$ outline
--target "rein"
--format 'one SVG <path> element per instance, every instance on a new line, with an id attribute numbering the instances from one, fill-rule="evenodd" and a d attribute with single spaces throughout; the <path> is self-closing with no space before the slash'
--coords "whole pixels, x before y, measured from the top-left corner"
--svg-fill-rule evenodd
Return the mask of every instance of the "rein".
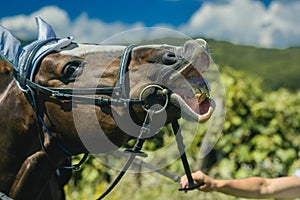
<path id="1" fill-rule="evenodd" d="M 153 169 L 159 173 L 171 179 L 176 182 L 180 183 L 180 179 L 179 176 L 175 176 L 167 171 L 160 170 L 155 167 L 136 158 L 137 156 L 146 157 L 148 155 L 141 151 L 143 144 L 145 140 L 141 138 L 148 136 L 151 131 L 151 120 L 155 111 L 153 110 L 149 110 L 146 117 L 143 125 L 140 131 L 140 134 L 133 148 L 131 149 L 126 149 L 122 152 L 118 152 L 123 156 L 124 153 L 130 153 L 125 164 L 117 176 L 114 180 L 109 186 L 96 200 L 100 200 L 106 197 L 116 186 L 128 170 L 132 163 L 137 163 L 147 167 L 148 168 Z M 177 143 L 180 156 L 188 181 L 188 188 L 179 188 L 178 191 L 186 191 L 193 190 L 205 184 L 205 183 L 201 182 L 199 183 L 195 183 L 192 177 L 187 157 L 185 153 L 185 147 L 181 133 L 181 129 L 180 129 L 178 121 L 174 121 L 172 124 L 173 131 L 176 137 L 176 141 Z"/>
<path id="2" fill-rule="evenodd" d="M 151 128 L 152 119 L 154 115 L 164 111 L 167 105 L 169 100 L 168 91 L 160 86 L 158 85 L 150 85 L 141 92 L 140 99 L 145 91 L 149 88 L 155 88 L 159 91 L 157 93 L 165 96 L 165 104 L 161 107 L 152 106 L 149 108 L 143 106 L 143 108 L 147 113 L 143 124 L 140 130 L 140 133 L 132 149 L 126 149 L 122 152 L 129 154 L 126 162 L 121 170 L 117 176 L 114 180 L 109 186 L 106 191 L 101 194 L 97 200 L 100 200 L 106 197 L 115 187 L 128 170 L 132 163 L 137 162 L 136 157 L 138 156 L 143 157 L 147 157 L 148 155 L 141 151 L 146 138 L 150 137 L 154 131 Z M 186 174 L 188 179 L 188 188 L 179 188 L 179 191 L 184 191 L 193 190 L 205 184 L 203 183 L 195 183 L 192 177 L 187 157 L 185 153 L 185 146 L 183 142 L 183 138 L 181 133 L 181 129 L 177 120 L 172 122 L 172 126 L 173 132 L 176 137 L 177 146 L 179 151 L 181 160 Z M 169 173 L 167 173 L 162 170 L 158 172 L 176 182 L 180 182 L 180 178 Z M 154 167 L 144 162 L 144 165 L 150 167 Z"/>

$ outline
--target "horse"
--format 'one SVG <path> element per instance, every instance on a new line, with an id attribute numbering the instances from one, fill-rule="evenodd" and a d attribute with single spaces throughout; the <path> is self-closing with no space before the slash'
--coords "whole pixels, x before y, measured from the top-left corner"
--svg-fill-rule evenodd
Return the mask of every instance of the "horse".
<path id="1" fill-rule="evenodd" d="M 210 118 L 214 110 L 214 101 L 209 95 L 209 85 L 202 75 L 210 65 L 209 47 L 204 39 L 188 40 L 183 46 L 163 45 L 132 45 L 128 46 L 89 44 L 83 44 L 74 41 L 73 37 L 57 38 L 55 32 L 51 26 L 41 18 L 37 17 L 38 30 L 38 39 L 25 47 L 6 29 L 0 25 L 0 53 L 12 67 L 13 78 L 1 93 L 0 100 L 0 141 L 1 145 L 0 154 L 0 191 L 13 199 L 43 199 L 43 193 L 48 189 L 52 179 L 56 178 L 57 169 L 61 168 L 67 157 L 84 153 L 104 153 L 114 151 L 133 138 L 138 138 L 145 121 L 153 121 L 150 128 L 157 130 L 163 126 L 177 120 L 182 117 L 188 120 L 203 123 Z M 151 138 L 157 131 L 151 131 Z M 57 195 L 51 199 L 61 199 Z"/>

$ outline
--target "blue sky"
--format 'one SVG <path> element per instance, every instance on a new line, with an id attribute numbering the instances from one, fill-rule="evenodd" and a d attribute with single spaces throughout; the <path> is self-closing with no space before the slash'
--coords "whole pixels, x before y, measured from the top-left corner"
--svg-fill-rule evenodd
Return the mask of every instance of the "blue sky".
<path id="1" fill-rule="evenodd" d="M 37 10 L 48 5 L 55 5 L 66 11 L 72 20 L 82 13 L 87 13 L 89 17 L 100 19 L 108 23 L 119 21 L 121 21 L 128 24 L 142 21 L 147 26 L 152 26 L 156 24 L 164 24 L 166 23 L 174 25 L 180 25 L 187 21 L 201 6 L 206 1 L 198 0 L 149 0 L 145 1 L 137 0 L 132 0 L 128 1 L 124 0 L 117 0 L 104 1 L 98 0 L 87 0 L 82 3 L 74 3 L 74 1 L 68 0 L 40 0 L 22 1 L 10 0 L 5 3 L 5 9 L 1 9 L 0 18 L 22 14 L 28 15 Z M 262 3 L 267 6 L 271 0 L 261 0 Z M 221 2 L 223 1 L 212 1 L 210 0 L 206 2 Z"/>
<path id="2" fill-rule="evenodd" d="M 5 3 L 5 8 L 0 13 L 0 23 L 12 31 L 18 37 L 30 38 L 36 31 L 34 20 L 30 20 L 36 15 L 40 15 L 53 26 L 59 35 L 72 34 L 85 42 L 100 42 L 111 35 L 120 32 L 135 28 L 156 27 L 163 27 L 176 30 L 192 37 L 197 36 L 212 38 L 219 40 L 227 40 L 235 43 L 267 47 L 277 47 L 300 46 L 300 34 L 299 25 L 300 1 L 294 0 L 154 0 L 148 1 L 134 0 L 128 1 L 120 0 L 116 1 L 86 0 L 81 2 L 68 0 L 40 0 L 22 1 L 10 0 Z M 104 30 L 99 33 L 100 29 Z"/>
<path id="3" fill-rule="evenodd" d="M 33 0 L 28 3 L 25 1 L 17 1 L 14 0 L 6 2 L 4 11 L 0 13 L 0 17 L 11 16 L 22 14 L 29 14 L 47 5 L 55 5 L 67 11 L 71 19 L 74 19 L 82 13 L 87 13 L 90 18 L 97 18 L 109 23 L 119 21 L 130 24 L 140 21 L 144 22 L 146 26 L 152 26 L 158 23 L 170 23 L 174 25 L 179 25 L 188 20 L 191 16 L 201 5 L 201 1 L 193 0 L 176 1 L 158 0 L 140 1 L 142 0 L 129 0 L 131 1 L 121 0 L 116 1 L 114 0 L 107 1 L 95 0 L 87 0 L 82 3 L 74 3 L 74 1 L 68 0 L 61 0 L 57 1 L 49 0 Z"/>

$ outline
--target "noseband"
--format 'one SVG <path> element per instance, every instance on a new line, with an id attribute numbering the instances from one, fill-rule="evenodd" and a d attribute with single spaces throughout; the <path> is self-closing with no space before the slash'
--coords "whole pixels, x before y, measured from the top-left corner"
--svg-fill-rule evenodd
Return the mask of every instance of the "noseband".
<path id="1" fill-rule="evenodd" d="M 139 99 L 133 99 L 129 98 L 129 94 L 130 90 L 129 85 L 129 78 L 126 78 L 126 74 L 130 63 L 131 53 L 133 49 L 137 45 L 131 45 L 125 48 L 123 55 L 121 59 L 117 85 L 115 87 L 99 88 L 86 88 L 82 89 L 76 88 L 54 88 L 42 86 L 33 81 L 33 75 L 37 71 L 36 67 L 32 67 L 32 61 L 38 51 L 46 44 L 58 40 L 56 39 L 50 39 L 41 42 L 36 45 L 29 54 L 22 74 L 21 74 L 14 70 L 14 76 L 17 82 L 21 87 L 36 114 L 37 129 L 39 134 L 39 139 L 43 150 L 48 155 L 45 147 L 43 143 L 43 133 L 42 128 L 45 129 L 50 139 L 54 139 L 51 133 L 45 124 L 38 107 L 38 94 L 42 94 L 58 100 L 73 100 L 80 104 L 96 105 L 101 107 L 114 105 L 115 106 L 120 106 L 137 105 L 142 107 L 146 112 L 146 116 L 139 135 L 133 148 L 123 150 L 129 154 L 128 159 L 122 170 L 114 181 L 110 186 L 98 199 L 104 198 L 117 184 L 126 172 L 134 160 L 136 156 L 146 157 L 148 155 L 141 151 L 143 146 L 145 139 L 149 137 L 151 131 L 151 124 L 153 116 L 166 108 L 169 102 L 169 91 L 166 89 L 156 84 L 149 85 L 142 90 Z M 194 184 L 186 155 L 180 128 L 178 122 L 172 122 L 173 131 L 175 135 L 182 162 L 189 181 L 189 187 L 179 190 L 190 190 L 199 187 L 199 184 Z M 165 101 L 163 105 L 157 108 L 145 104 L 145 99 L 143 99 L 143 93 L 150 88 L 156 90 L 162 97 L 163 95 Z M 63 168 L 70 169 L 78 169 L 88 156 L 86 152 L 78 164 L 67 166 L 63 166 Z M 75 156 L 67 148 L 55 139 L 57 146 L 69 156 Z M 104 95 L 110 97 L 91 97 L 88 95 Z"/>

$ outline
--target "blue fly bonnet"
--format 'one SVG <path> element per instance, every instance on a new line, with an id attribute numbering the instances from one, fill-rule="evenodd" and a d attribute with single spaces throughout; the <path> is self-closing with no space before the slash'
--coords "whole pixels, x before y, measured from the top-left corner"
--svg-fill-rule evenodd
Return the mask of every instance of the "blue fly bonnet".
<path id="1" fill-rule="evenodd" d="M 36 17 L 36 22 L 38 26 L 38 39 L 29 44 L 22 48 L 20 41 L 13 36 L 10 31 L 9 31 L 0 25 L 0 55 L 13 66 L 14 76 L 17 83 L 21 90 L 26 91 L 27 89 L 26 82 L 26 78 L 33 82 L 34 75 L 37 65 L 43 57 L 52 52 L 59 52 L 64 48 L 70 45 L 73 40 L 73 37 L 69 37 L 61 39 L 58 39 L 52 27 L 39 17 Z"/>

